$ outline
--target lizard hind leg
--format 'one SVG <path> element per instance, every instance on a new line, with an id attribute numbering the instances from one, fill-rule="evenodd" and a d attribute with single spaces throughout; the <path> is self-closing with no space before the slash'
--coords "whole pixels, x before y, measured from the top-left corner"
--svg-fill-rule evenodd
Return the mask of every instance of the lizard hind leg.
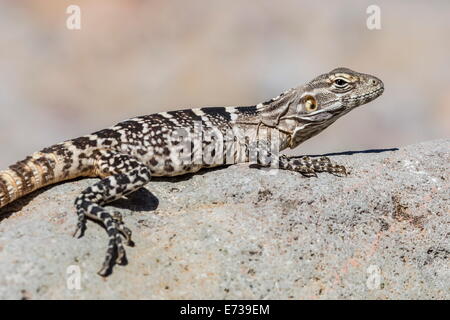
<path id="1" fill-rule="evenodd" d="M 102 153 L 96 164 L 96 169 L 100 172 L 103 179 L 89 187 L 80 194 L 75 201 L 78 217 L 77 227 L 75 234 L 80 230 L 80 237 L 85 229 L 86 218 L 99 222 L 105 227 L 109 240 L 106 254 L 103 265 L 98 274 L 102 276 L 106 276 L 110 274 L 114 263 L 121 264 L 126 264 L 126 255 L 121 236 L 125 238 L 127 244 L 132 246 L 131 231 L 124 226 L 120 213 L 115 212 L 111 214 L 102 206 L 108 203 L 114 201 L 135 191 L 142 187 L 150 181 L 151 176 L 150 171 L 146 165 L 127 155 L 107 151 Z"/>

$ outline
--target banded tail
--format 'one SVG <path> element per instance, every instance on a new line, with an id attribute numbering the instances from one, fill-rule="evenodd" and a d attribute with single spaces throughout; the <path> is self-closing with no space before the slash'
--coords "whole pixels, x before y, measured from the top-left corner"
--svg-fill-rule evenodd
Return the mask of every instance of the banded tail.
<path id="1" fill-rule="evenodd" d="M 81 158 L 73 148 L 73 142 L 77 140 L 74 140 L 55 145 L 38 152 L 34 153 L 23 160 L 12 165 L 6 170 L 0 171 L 0 209 L 17 199 L 45 186 L 81 176 L 90 176 L 92 171 Z"/>
<path id="2" fill-rule="evenodd" d="M 54 154 L 50 153 L 45 154 L 40 152 L 37 152 L 23 160 L 11 165 L 8 170 L 0 171 L 0 208 L 23 196 L 49 184 L 56 182 L 55 169 L 57 165 L 57 158 Z"/>

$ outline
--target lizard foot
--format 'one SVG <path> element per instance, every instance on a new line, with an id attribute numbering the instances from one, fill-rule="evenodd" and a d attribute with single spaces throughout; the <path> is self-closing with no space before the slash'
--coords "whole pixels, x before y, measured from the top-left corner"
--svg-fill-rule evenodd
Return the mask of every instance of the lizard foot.
<path id="1" fill-rule="evenodd" d="M 131 230 L 124 225 L 123 219 L 121 213 L 116 211 L 116 212 L 113 213 L 113 220 L 116 222 L 118 230 L 123 237 L 125 238 L 126 242 L 125 244 L 129 246 L 134 246 L 134 242 L 132 240 L 132 234 Z"/>
<path id="2" fill-rule="evenodd" d="M 101 276 L 107 276 L 111 273 L 114 263 L 116 264 L 123 265 L 127 264 L 126 252 L 122 242 L 121 235 L 125 233 L 127 238 L 128 236 L 127 242 L 131 241 L 131 232 L 127 233 L 127 232 L 123 230 L 130 230 L 124 226 L 122 221 L 122 227 L 119 227 L 120 224 L 116 221 L 116 218 L 105 219 L 105 225 L 109 239 L 108 246 L 105 258 L 102 267 L 98 273 Z"/>
<path id="3" fill-rule="evenodd" d="M 82 209 L 77 211 L 78 216 L 78 220 L 76 228 L 73 234 L 73 237 L 76 237 L 78 232 L 79 232 L 78 238 L 79 238 L 83 237 L 86 229 L 86 217 Z"/>

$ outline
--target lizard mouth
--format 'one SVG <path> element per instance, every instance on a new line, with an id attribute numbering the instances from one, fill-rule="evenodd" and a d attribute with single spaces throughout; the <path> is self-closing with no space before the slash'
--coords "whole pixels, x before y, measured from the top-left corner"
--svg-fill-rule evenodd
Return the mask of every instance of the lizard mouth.
<path id="1" fill-rule="evenodd" d="M 355 106 L 367 103 L 373 100 L 379 96 L 384 92 L 384 86 L 380 86 L 380 87 L 364 94 L 363 94 L 356 96 L 344 97 L 342 100 L 343 103 L 350 106 Z"/>

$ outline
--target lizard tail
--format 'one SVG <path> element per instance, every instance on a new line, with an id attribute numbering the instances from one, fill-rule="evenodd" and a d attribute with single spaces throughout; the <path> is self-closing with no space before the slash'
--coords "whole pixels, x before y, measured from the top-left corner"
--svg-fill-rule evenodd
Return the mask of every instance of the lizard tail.
<path id="1" fill-rule="evenodd" d="M 0 208 L 23 196 L 49 184 L 57 182 L 55 173 L 58 163 L 56 155 L 52 153 L 47 153 L 37 152 L 27 158 L 12 165 L 6 170 L 0 171 Z"/>

